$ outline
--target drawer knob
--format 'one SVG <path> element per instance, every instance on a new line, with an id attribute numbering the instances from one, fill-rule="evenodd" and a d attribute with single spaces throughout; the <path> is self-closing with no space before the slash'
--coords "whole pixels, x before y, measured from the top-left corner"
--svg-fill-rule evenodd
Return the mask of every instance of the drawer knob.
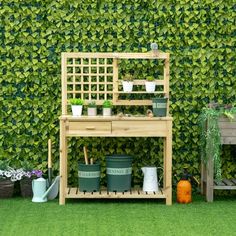
<path id="1" fill-rule="evenodd" d="M 91 126 L 90 127 L 86 127 L 86 130 L 95 130 L 95 127 Z"/>

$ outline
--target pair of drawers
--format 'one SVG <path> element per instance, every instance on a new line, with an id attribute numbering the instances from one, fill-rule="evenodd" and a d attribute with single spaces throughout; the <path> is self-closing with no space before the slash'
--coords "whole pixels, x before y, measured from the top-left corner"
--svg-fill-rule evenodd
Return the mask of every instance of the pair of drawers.
<path id="1" fill-rule="evenodd" d="M 120 120 L 116 120 L 114 121 L 97 121 L 93 122 L 87 121 L 73 121 L 69 122 L 66 131 L 68 136 L 110 136 L 118 137 L 116 136 L 127 137 L 148 137 L 153 136 L 160 137 L 164 137 L 167 135 L 168 127 L 166 121 L 156 121 L 144 120 L 138 121 L 132 120 L 128 121 Z"/>

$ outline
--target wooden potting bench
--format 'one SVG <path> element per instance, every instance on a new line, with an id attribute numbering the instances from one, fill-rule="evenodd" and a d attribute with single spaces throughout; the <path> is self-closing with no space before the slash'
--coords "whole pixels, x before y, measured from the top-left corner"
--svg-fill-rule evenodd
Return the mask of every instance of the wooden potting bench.
<path id="1" fill-rule="evenodd" d="M 93 117 L 84 116 L 80 117 L 74 117 L 69 113 L 70 109 L 68 101 L 71 98 L 82 98 L 87 103 L 94 99 L 99 106 L 106 100 L 111 100 L 113 105 L 130 106 L 152 106 L 152 99 L 124 99 L 123 95 L 127 94 L 122 91 L 119 67 L 119 63 L 123 60 L 156 60 L 161 64 L 163 71 L 163 77 L 156 80 L 157 90 L 151 95 L 162 94 L 169 97 L 169 53 L 150 52 L 146 53 L 62 53 L 62 60 L 61 64 L 62 76 L 62 114 L 60 117 L 60 194 L 59 204 L 65 204 L 65 198 L 161 198 L 166 199 L 166 205 L 172 205 L 172 119 L 169 115 L 165 117 L 161 117 L 133 116 L 129 117 L 116 115 L 108 117 L 99 116 Z M 164 165 L 163 188 L 158 192 L 149 193 L 144 192 L 140 189 L 133 189 L 129 192 L 118 193 L 114 192 L 109 192 L 105 189 L 98 192 L 88 193 L 80 192 L 78 188 L 74 187 L 69 187 L 67 181 L 68 176 L 67 153 L 68 149 L 67 144 L 69 137 L 160 137 L 164 139 L 164 148 L 163 161 Z M 145 78 L 142 80 L 134 80 L 134 85 L 143 88 L 128 94 L 135 94 L 135 97 L 147 94 L 144 88 Z"/>
<path id="2" fill-rule="evenodd" d="M 206 162 L 205 164 L 202 160 L 201 167 L 201 193 L 205 195 L 206 197 L 206 201 L 211 202 L 213 202 L 214 194 L 214 190 L 236 190 L 236 179 L 223 179 L 223 180 L 219 182 L 215 180 L 214 179 L 214 164 L 213 157 Z M 224 145 L 236 145 L 236 116 L 232 122 L 228 118 L 224 117 L 220 117 L 218 121 L 218 123 L 220 131 L 221 139 L 221 143 Z M 222 156 L 222 160 L 223 162 L 223 158 Z"/>

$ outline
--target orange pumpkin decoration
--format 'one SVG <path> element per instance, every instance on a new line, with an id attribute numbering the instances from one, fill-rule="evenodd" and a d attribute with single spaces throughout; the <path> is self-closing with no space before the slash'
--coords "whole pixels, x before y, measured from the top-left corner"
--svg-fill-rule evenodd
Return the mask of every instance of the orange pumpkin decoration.
<path id="1" fill-rule="evenodd" d="M 177 187 L 177 202 L 180 203 L 188 203 L 192 202 L 192 195 L 191 197 L 192 189 L 191 184 L 188 180 L 184 179 L 182 179 L 178 182 Z"/>

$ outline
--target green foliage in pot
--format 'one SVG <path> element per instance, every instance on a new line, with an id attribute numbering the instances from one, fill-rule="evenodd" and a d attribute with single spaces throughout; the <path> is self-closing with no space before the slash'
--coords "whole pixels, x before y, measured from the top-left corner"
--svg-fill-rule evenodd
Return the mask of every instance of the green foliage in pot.
<path id="1" fill-rule="evenodd" d="M 84 100 L 77 98 L 72 98 L 74 99 L 70 99 L 69 102 L 71 105 L 83 105 L 84 104 Z"/>
<path id="2" fill-rule="evenodd" d="M 111 101 L 107 100 L 105 100 L 102 105 L 104 109 L 105 108 L 112 108 L 113 104 Z"/>
<path id="3" fill-rule="evenodd" d="M 152 82 L 155 80 L 154 76 L 147 76 L 146 79 L 147 80 L 145 81 Z"/>
<path id="4" fill-rule="evenodd" d="M 96 108 L 97 106 L 95 101 L 90 101 L 88 104 L 88 108 Z"/>
<path id="5" fill-rule="evenodd" d="M 132 73 L 128 73 L 126 74 L 122 77 L 123 82 L 124 81 L 131 82 L 134 80 L 134 75 L 130 74 Z"/>

